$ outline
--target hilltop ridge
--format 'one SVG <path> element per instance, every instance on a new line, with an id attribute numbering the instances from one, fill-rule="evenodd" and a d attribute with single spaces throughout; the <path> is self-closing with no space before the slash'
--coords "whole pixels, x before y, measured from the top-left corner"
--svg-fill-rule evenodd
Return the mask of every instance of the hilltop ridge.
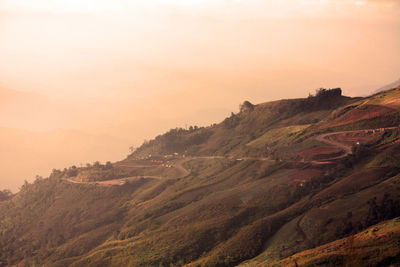
<path id="1" fill-rule="evenodd" d="M 340 87 L 332 90 L 322 89 L 318 89 L 315 96 L 311 95 L 307 98 L 290 99 L 268 102 L 254 105 L 246 100 L 241 106 L 241 110 L 238 114 L 233 113 L 221 123 L 206 127 L 192 127 L 187 130 L 182 128 L 172 129 L 163 135 L 160 135 L 139 147 L 133 155 L 157 154 L 186 153 L 190 155 L 235 155 L 260 156 L 264 155 L 264 147 L 247 146 L 247 144 L 273 129 L 284 127 L 294 126 L 304 127 L 320 121 L 334 109 L 357 100 L 359 98 L 353 98 L 342 96 Z"/>

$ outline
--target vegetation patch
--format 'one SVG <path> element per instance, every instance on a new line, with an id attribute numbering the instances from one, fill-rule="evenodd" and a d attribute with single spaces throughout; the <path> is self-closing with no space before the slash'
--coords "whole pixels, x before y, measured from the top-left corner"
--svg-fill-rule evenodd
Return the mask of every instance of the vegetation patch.
<path id="1" fill-rule="evenodd" d="M 271 130 L 266 133 L 260 137 L 254 140 L 247 144 L 247 146 L 258 148 L 266 148 L 266 146 L 271 146 L 269 147 L 278 146 L 286 146 L 290 144 L 294 141 L 299 134 L 305 129 L 309 127 L 309 125 L 293 125 L 295 126 L 290 126 Z"/>

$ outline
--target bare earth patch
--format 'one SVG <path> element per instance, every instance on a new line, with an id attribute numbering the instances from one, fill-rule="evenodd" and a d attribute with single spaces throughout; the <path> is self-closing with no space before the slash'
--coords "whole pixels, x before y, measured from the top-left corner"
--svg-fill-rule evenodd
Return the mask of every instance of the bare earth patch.
<path id="1" fill-rule="evenodd" d="M 315 169 L 307 169 L 303 170 L 297 170 L 293 171 L 290 175 L 291 181 L 288 182 L 290 183 L 303 183 L 314 177 L 315 177 L 321 174 L 322 172 L 321 170 Z"/>
<path id="2" fill-rule="evenodd" d="M 395 111 L 395 109 L 386 106 L 378 105 L 365 105 L 367 106 L 358 107 L 349 111 L 336 119 L 329 123 L 329 126 L 333 126 L 345 124 L 362 120 L 372 118 L 383 115 L 383 114 Z"/>

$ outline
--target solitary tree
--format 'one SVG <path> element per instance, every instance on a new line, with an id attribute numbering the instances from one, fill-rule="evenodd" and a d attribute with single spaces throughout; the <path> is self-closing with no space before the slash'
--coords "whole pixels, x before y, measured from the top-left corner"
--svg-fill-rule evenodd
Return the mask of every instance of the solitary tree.
<path id="1" fill-rule="evenodd" d="M 107 169 L 111 169 L 112 167 L 112 163 L 109 161 L 107 161 L 105 167 Z"/>

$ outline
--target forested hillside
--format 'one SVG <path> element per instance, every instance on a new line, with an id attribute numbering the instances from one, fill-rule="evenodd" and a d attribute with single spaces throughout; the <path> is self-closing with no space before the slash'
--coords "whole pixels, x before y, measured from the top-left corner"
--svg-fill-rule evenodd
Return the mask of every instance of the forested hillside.
<path id="1" fill-rule="evenodd" d="M 235 266 L 269 265 L 283 266 L 297 262 L 307 266 L 317 262 L 322 266 L 342 266 L 350 263 L 352 252 L 357 254 L 357 264 L 383 264 L 399 261 L 400 249 L 398 227 L 398 219 L 387 221 L 400 216 L 400 86 L 365 98 L 342 97 L 340 89 L 321 89 L 307 98 L 282 100 L 254 105 L 247 101 L 242 104 L 240 112 L 227 117 L 223 122 L 206 127 L 191 126 L 187 129 L 173 129 L 145 143 L 125 159 L 118 162 L 104 164 L 96 163 L 81 167 L 72 166 L 61 170 L 54 170 L 48 178 L 39 178 L 32 184 L 26 183 L 16 195 L 0 196 L 0 266 L 22 265 L 27 266 Z M 337 239 L 362 241 L 356 250 L 340 250 L 341 256 L 334 257 L 327 253 L 316 259 L 321 248 L 324 252 Z M 375 246 L 379 255 L 371 256 L 370 246 Z M 378 240 L 370 232 L 385 236 Z M 368 230 L 368 240 L 361 239 Z M 313 248 L 317 250 L 299 253 Z M 382 230 L 390 226 L 391 231 Z"/>

